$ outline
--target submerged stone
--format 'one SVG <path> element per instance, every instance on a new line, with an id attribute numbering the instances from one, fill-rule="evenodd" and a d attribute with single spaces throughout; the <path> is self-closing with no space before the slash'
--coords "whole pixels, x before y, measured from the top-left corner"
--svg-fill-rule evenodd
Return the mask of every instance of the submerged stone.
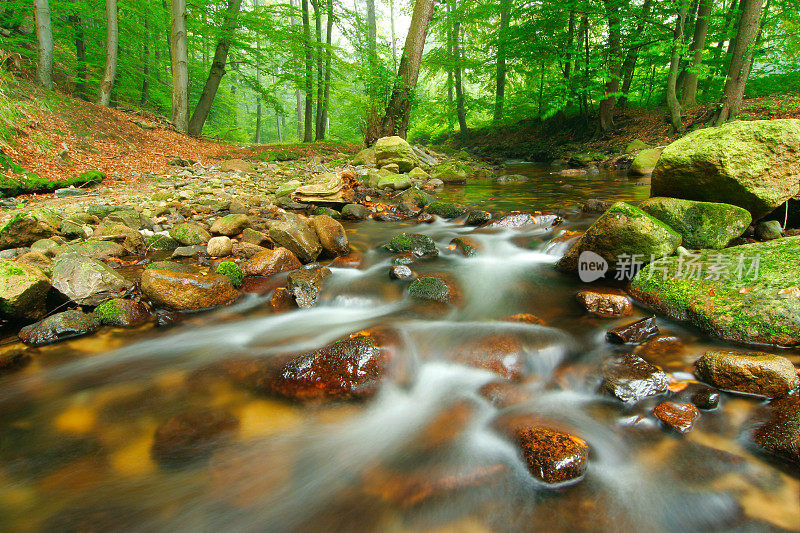
<path id="1" fill-rule="evenodd" d="M 694 423 L 700 415 L 698 408 L 689 403 L 662 402 L 653 409 L 653 415 L 660 420 L 664 425 L 677 432 L 683 434 L 688 433 L 693 427 Z"/>
<path id="2" fill-rule="evenodd" d="M 189 410 L 174 416 L 160 425 L 156 430 L 151 450 L 151 455 L 156 462 L 163 467 L 170 468 L 180 467 L 196 461 L 207 459 L 239 426 L 239 422 L 237 418 L 225 411 L 214 408 L 198 408 Z"/>
<path id="3" fill-rule="evenodd" d="M 433 277 L 423 277 L 412 282 L 408 289 L 410 295 L 417 299 L 426 300 L 431 300 L 446 303 L 450 301 L 450 289 L 446 283 L 439 278 Z"/>
<path id="4" fill-rule="evenodd" d="M 764 451 L 789 461 L 796 466 L 800 466 L 800 396 L 797 392 L 793 394 L 779 399 L 772 400 L 767 407 L 767 416 L 756 422 L 752 430 L 751 435 L 753 442 Z"/>

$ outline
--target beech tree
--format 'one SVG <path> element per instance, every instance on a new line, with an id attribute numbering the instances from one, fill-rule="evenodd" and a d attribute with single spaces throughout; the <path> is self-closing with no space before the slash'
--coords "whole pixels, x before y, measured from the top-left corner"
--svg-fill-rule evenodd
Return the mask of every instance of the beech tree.
<path id="1" fill-rule="evenodd" d="M 171 60 L 172 68 L 172 121 L 178 131 L 187 133 L 189 124 L 188 101 L 188 84 L 189 80 L 188 67 L 188 49 L 186 20 L 187 22 L 186 0 L 172 0 L 171 7 L 171 48 L 172 56 Z"/>
<path id="2" fill-rule="evenodd" d="M 106 0 L 106 23 L 107 27 L 106 38 L 106 55 L 104 73 L 99 87 L 98 96 L 98 104 L 105 106 L 110 105 L 112 92 L 116 76 L 119 37 L 117 0 Z"/>
<path id="3" fill-rule="evenodd" d="M 35 0 L 35 17 L 36 31 L 38 39 L 38 57 L 36 78 L 39 84 L 48 89 L 52 90 L 54 86 L 52 77 L 53 63 L 53 42 L 51 21 L 49 4 L 49 0 Z"/>

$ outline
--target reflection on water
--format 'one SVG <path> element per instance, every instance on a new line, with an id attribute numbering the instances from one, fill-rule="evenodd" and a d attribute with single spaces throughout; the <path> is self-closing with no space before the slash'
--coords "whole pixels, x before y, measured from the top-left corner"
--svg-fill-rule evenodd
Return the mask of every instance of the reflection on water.
<path id="1" fill-rule="evenodd" d="M 528 181 L 501 183 L 492 179 L 470 180 L 468 184 L 447 186 L 440 195 L 454 202 L 466 204 L 477 204 L 490 211 L 505 211 L 535 209 L 543 211 L 561 209 L 577 205 L 591 199 L 602 199 L 610 202 L 618 201 L 641 202 L 649 196 L 649 178 L 630 178 L 622 171 L 587 172 L 583 175 L 566 177 L 558 174 L 559 168 L 541 164 L 519 163 L 508 163 L 503 173 L 508 175 L 512 174 L 526 176 Z"/>
<path id="2" fill-rule="evenodd" d="M 272 315 L 267 304 L 270 294 L 249 297 L 235 307 L 193 316 L 173 329 L 112 330 L 32 351 L 34 362 L 19 372 L 0 376 L 0 530 L 37 531 L 770 531 L 798 530 L 800 511 L 798 478 L 748 449 L 739 432 L 760 402 L 726 395 L 717 411 L 704 411 L 695 429 L 684 438 L 665 433 L 649 417 L 655 398 L 630 408 L 597 394 L 597 369 L 607 358 L 631 349 L 606 344 L 604 330 L 626 321 L 585 316 L 573 297 L 580 284 L 554 271 L 547 242 L 563 230 L 485 231 L 439 221 L 428 225 L 361 223 L 347 227 L 352 243 L 363 252 L 363 265 L 357 269 L 334 268 L 318 308 Z M 302 405 L 278 399 L 233 380 L 222 370 L 229 361 L 258 361 L 317 348 L 347 335 L 377 325 L 393 332 L 392 370 L 375 397 L 364 402 Z M 589 469 L 581 482 L 553 490 L 530 477 L 517 448 L 496 429 L 498 418 L 511 413 L 533 414 L 589 442 Z M 411 230 L 430 235 L 443 253 L 438 259 L 412 265 L 419 274 L 446 276 L 460 305 L 430 308 L 411 301 L 401 283 L 388 279 L 391 257 L 377 248 L 397 232 Z M 239 424 L 201 460 L 178 469 L 156 461 L 151 451 L 157 428 L 173 416 L 196 411 L 235 417 Z M 584 197 L 639 199 L 647 189 L 608 181 L 614 195 L 597 193 L 557 198 L 534 182 L 502 186 L 510 195 L 489 205 L 507 210 L 576 203 Z M 676 324 L 660 321 L 661 330 L 681 337 L 683 348 L 650 353 L 649 360 L 685 377 L 697 355 L 716 343 Z M 469 235 L 482 250 L 477 257 L 465 258 L 448 248 L 451 238 Z M 471 199 L 493 188 L 482 182 L 447 193 Z M 535 314 L 544 326 L 498 320 L 515 313 Z M 486 386 L 506 383 L 508 403 L 485 395 Z M 500 354 L 491 364 L 476 364 L 484 353 Z M 587 224 L 584 218 L 565 226 Z"/>

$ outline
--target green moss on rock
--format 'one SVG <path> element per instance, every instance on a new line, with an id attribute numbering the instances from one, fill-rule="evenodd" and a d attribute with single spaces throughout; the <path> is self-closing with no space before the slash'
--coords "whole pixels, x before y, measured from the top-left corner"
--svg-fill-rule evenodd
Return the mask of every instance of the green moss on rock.
<path id="1" fill-rule="evenodd" d="M 642 210 L 665 223 L 681 235 L 684 247 L 691 249 L 723 248 L 733 239 L 741 236 L 750 224 L 752 219 L 750 213 L 745 209 L 728 204 L 696 201 L 660 197 L 648 199 L 639 206 Z"/>
<path id="2" fill-rule="evenodd" d="M 435 201 L 427 206 L 427 213 L 438 215 L 444 218 L 457 218 L 463 215 L 467 212 L 467 209 L 461 206 L 447 202 L 441 201 Z"/>
<path id="3" fill-rule="evenodd" d="M 231 261 L 226 261 L 219 264 L 216 269 L 215 273 L 223 275 L 227 277 L 235 287 L 239 287 L 242 283 L 244 279 L 244 274 L 241 268 L 235 263 Z"/>
<path id="4" fill-rule="evenodd" d="M 409 233 L 403 233 L 394 237 L 385 247 L 389 252 L 396 253 L 413 253 L 418 256 L 434 256 L 438 255 L 438 250 L 433 240 L 426 235 Z"/>
<path id="5" fill-rule="evenodd" d="M 441 279 L 433 277 L 422 277 L 411 283 L 408 288 L 409 294 L 413 297 L 418 299 L 439 301 L 440 302 L 448 302 L 450 298 L 450 290 L 447 284 Z"/>

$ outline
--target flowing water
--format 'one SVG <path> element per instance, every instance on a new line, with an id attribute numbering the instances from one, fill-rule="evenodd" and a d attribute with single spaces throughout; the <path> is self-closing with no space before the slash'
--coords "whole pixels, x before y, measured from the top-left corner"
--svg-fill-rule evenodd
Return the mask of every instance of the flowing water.
<path id="1" fill-rule="evenodd" d="M 575 212 L 556 230 L 486 231 L 442 221 L 426 225 L 365 222 L 347 226 L 352 245 L 364 255 L 359 269 L 333 268 L 318 307 L 275 314 L 268 305 L 272 283 L 250 284 L 257 290 L 230 308 L 192 316 L 169 329 L 105 330 L 99 334 L 36 349 L 32 363 L 16 373 L 0 376 L 0 530 L 31 531 L 649 531 L 797 531 L 800 526 L 800 487 L 796 474 L 751 450 L 741 433 L 760 400 L 724 395 L 720 409 L 703 412 L 693 431 L 683 438 L 660 430 L 649 414 L 657 399 L 629 407 L 596 392 L 601 362 L 631 348 L 605 343 L 605 330 L 647 313 L 642 309 L 624 320 L 587 317 L 573 297 L 580 284 L 552 269 L 564 247 L 547 244 L 564 230 L 586 227 L 592 220 Z M 220 361 L 315 349 L 346 335 L 377 325 L 396 332 L 395 360 L 402 369 L 384 383 L 375 397 L 363 402 L 315 405 L 293 404 L 238 387 L 212 370 Z M 517 167 L 535 180 L 502 186 L 480 181 L 446 191 L 447 196 L 495 210 L 565 209 L 587 198 L 642 200 L 648 190 L 611 173 L 573 179 L 557 178 L 541 167 Z M 509 413 L 533 413 L 585 439 L 590 445 L 590 464 L 584 479 L 568 486 L 548 487 L 531 478 L 516 447 L 494 429 L 497 417 Z M 223 409 L 240 419 L 236 436 L 216 449 L 209 459 L 183 468 L 163 469 L 151 457 L 154 430 L 173 415 L 197 406 Z M 377 248 L 400 230 L 431 235 L 442 252 L 438 259 L 412 265 L 416 272 L 446 275 L 457 292 L 457 305 L 430 308 L 410 301 L 401 283 L 388 279 L 391 257 Z M 497 337 L 517 339 L 525 353 L 523 388 L 529 399 L 508 408 L 497 407 L 479 392 L 484 385 L 499 380 L 492 372 L 459 363 L 457 355 L 469 345 Z M 683 348 L 652 355 L 651 360 L 678 377 L 687 379 L 694 358 L 716 343 L 694 331 L 660 319 L 661 330 L 681 337 Z M 468 259 L 447 248 L 452 238 L 466 235 L 481 243 L 482 253 Z M 530 325 L 497 320 L 516 313 L 533 313 L 547 325 Z"/>

